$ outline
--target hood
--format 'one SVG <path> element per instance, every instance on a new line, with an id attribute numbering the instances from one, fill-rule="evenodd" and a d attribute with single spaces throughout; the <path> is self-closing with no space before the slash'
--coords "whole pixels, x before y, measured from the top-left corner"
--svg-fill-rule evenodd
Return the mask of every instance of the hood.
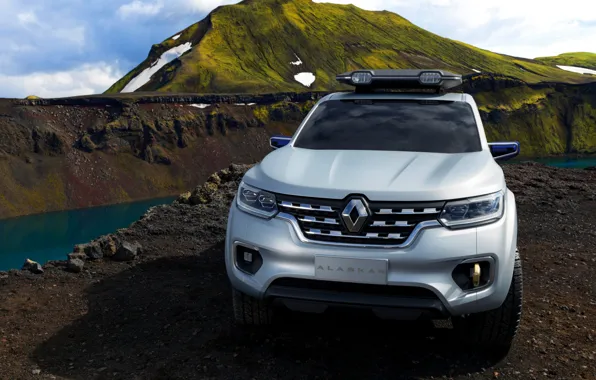
<path id="1" fill-rule="evenodd" d="M 506 188 L 502 168 L 494 160 L 489 151 L 471 153 L 453 154 L 410 152 L 328 150 L 312 150 L 286 146 L 267 155 L 261 163 L 255 166 L 246 173 L 244 180 L 247 184 L 276 193 L 308 197 L 342 199 L 351 194 L 362 194 L 372 201 L 435 201 L 456 199 L 488 194 Z"/>

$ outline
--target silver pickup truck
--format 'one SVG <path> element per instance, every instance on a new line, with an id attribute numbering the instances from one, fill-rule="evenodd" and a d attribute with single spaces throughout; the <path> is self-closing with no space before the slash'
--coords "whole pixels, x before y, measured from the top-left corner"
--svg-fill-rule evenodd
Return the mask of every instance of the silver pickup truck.
<path id="1" fill-rule="evenodd" d="M 328 94 L 314 106 L 292 137 L 274 136 L 270 142 L 274 150 L 245 174 L 229 213 L 225 257 L 228 275 L 232 285 L 235 320 L 241 324 L 264 324 L 270 322 L 277 303 L 302 312 L 322 312 L 331 307 L 350 307 L 369 308 L 380 317 L 404 319 L 450 319 L 463 336 L 491 349 L 508 352 L 519 325 L 522 305 L 522 271 L 517 246 L 517 220 L 515 196 L 507 187 L 503 172 L 496 160 L 512 158 L 519 153 L 519 142 L 488 143 L 477 107 L 472 95 L 445 91 L 463 83 L 460 75 L 438 70 L 362 70 L 338 75 L 336 80 L 354 86 L 354 91 Z"/>

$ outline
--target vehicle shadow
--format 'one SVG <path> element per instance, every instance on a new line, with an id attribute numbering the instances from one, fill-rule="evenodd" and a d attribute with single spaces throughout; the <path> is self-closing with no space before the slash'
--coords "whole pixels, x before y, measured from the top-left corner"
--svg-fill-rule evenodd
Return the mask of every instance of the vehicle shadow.
<path id="1" fill-rule="evenodd" d="M 493 363 L 460 346 L 449 329 L 435 328 L 428 324 L 382 321 L 368 315 L 331 313 L 323 316 L 294 313 L 281 313 L 277 323 L 268 328 L 240 329 L 232 323 L 231 290 L 225 273 L 222 242 L 198 255 L 162 258 L 140 264 L 90 286 L 86 290 L 88 313 L 38 346 L 32 356 L 44 373 L 76 379 L 174 379 L 211 378 L 241 379 L 282 378 L 413 378 L 463 375 L 490 367 Z"/>

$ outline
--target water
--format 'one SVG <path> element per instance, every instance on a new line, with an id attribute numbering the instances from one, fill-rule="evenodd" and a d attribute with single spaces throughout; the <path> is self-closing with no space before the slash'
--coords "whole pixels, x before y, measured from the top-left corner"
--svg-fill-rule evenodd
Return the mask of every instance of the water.
<path id="1" fill-rule="evenodd" d="M 59 260 L 66 259 L 67 254 L 73 251 L 74 245 L 88 242 L 102 235 L 114 232 L 120 228 L 128 227 L 131 223 L 139 219 L 150 207 L 166 203 L 170 203 L 176 198 L 170 197 L 144 201 L 76 210 L 47 213 L 0 220 L 0 271 L 21 267 L 27 257 L 42 264 L 50 260 Z"/>
<path id="2" fill-rule="evenodd" d="M 567 157 L 548 158 L 544 158 L 530 159 L 533 161 L 545 164 L 551 166 L 559 167 L 564 168 L 578 168 L 582 169 L 588 167 L 596 166 L 596 156 L 594 157 L 575 158 Z M 524 161 L 522 160 L 515 160 L 515 162 Z"/>

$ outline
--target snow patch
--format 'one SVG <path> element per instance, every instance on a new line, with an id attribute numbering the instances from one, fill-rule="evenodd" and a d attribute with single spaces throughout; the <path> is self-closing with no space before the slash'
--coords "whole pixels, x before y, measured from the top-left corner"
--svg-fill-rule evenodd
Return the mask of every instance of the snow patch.
<path id="1" fill-rule="evenodd" d="M 151 66 L 145 69 L 134 78 L 125 86 L 121 92 L 133 92 L 147 83 L 148 83 L 152 76 L 154 74 L 167 64 L 176 59 L 186 52 L 191 49 L 192 45 L 191 41 L 186 43 L 172 48 L 163 53 L 158 60 L 154 62 Z"/>
<path id="2" fill-rule="evenodd" d="M 256 104 L 257 103 L 234 103 L 234 105 L 243 106 L 252 106 Z"/>
<path id="3" fill-rule="evenodd" d="M 309 86 L 314 82 L 316 78 L 313 73 L 307 72 L 302 72 L 300 73 L 299 73 L 294 76 L 295 80 L 307 87 L 311 87 Z"/>
<path id="4" fill-rule="evenodd" d="M 482 72 L 476 69 L 472 69 L 473 71 L 477 73 L 481 73 Z"/>
<path id="5" fill-rule="evenodd" d="M 190 106 L 203 109 L 211 105 L 209 104 L 190 104 Z"/>
<path id="6" fill-rule="evenodd" d="M 596 70 L 589 69 L 580 67 L 570 66 L 557 65 L 557 67 L 563 70 L 569 71 L 582 74 L 591 74 L 596 75 Z"/>
<path id="7" fill-rule="evenodd" d="M 294 53 L 295 57 L 296 55 L 297 61 L 293 62 L 290 62 L 291 65 L 295 65 L 297 66 L 302 64 L 303 63 L 299 57 L 295 54 Z"/>
<path id="8" fill-rule="evenodd" d="M 181 35 L 182 34 L 179 34 L 172 37 L 173 40 L 177 40 Z"/>

